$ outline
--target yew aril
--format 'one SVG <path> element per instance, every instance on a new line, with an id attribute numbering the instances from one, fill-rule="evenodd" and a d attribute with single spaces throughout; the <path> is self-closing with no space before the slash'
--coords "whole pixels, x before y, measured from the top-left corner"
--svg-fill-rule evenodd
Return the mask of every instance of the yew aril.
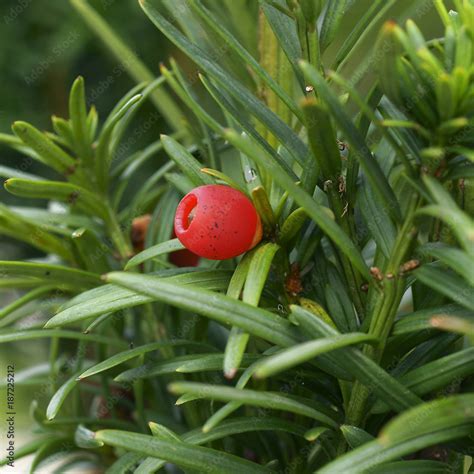
<path id="1" fill-rule="evenodd" d="M 177 208 L 174 225 L 176 235 L 183 245 L 192 252 L 202 257 L 215 260 L 222 260 L 235 257 L 251 249 L 260 242 L 262 235 L 262 227 L 259 215 L 249 198 L 239 191 L 231 187 L 223 185 L 206 185 L 195 188 L 182 199 Z"/>

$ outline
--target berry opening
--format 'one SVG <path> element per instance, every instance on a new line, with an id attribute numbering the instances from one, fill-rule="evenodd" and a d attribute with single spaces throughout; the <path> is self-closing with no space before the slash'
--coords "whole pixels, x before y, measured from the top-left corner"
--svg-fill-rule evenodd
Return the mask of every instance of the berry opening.
<path id="1" fill-rule="evenodd" d="M 195 206 L 190 212 L 188 215 L 187 220 L 185 227 L 185 229 L 189 228 L 195 216 L 195 212 L 196 208 Z"/>
<path id="2" fill-rule="evenodd" d="M 198 202 L 197 196 L 193 194 L 189 194 L 185 196 L 178 207 L 176 214 L 176 228 L 183 232 L 187 231 L 190 227 L 196 214 L 196 210 Z"/>

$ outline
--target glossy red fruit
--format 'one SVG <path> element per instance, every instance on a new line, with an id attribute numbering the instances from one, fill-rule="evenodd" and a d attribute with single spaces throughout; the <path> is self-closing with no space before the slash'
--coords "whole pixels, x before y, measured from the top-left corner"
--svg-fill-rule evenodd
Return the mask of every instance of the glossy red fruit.
<path id="1" fill-rule="evenodd" d="M 177 208 L 174 226 L 176 235 L 182 244 L 192 252 L 205 258 L 216 260 L 222 260 L 238 256 L 254 247 L 262 239 L 262 228 L 260 218 L 251 201 L 242 193 L 230 187 L 222 185 L 207 185 L 195 188 L 182 199 Z"/>

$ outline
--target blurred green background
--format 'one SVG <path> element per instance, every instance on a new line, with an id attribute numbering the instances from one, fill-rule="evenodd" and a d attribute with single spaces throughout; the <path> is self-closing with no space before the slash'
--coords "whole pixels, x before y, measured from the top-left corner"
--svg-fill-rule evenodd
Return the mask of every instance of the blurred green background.
<path id="1" fill-rule="evenodd" d="M 2 90 L 0 108 L 0 131 L 9 130 L 12 121 L 20 118 L 48 128 L 51 113 L 61 116 L 67 115 L 67 96 L 70 85 L 76 76 L 80 74 L 87 78 L 88 96 L 92 95 L 99 110 L 108 111 L 120 96 L 134 84 L 95 36 L 87 27 L 67 0 L 2 0 L 0 8 L 0 64 L 2 79 Z M 90 4 L 119 32 L 122 38 L 154 71 L 158 72 L 158 61 L 167 56 L 166 46 L 159 33 L 143 14 L 137 2 L 133 0 L 91 0 Z"/>

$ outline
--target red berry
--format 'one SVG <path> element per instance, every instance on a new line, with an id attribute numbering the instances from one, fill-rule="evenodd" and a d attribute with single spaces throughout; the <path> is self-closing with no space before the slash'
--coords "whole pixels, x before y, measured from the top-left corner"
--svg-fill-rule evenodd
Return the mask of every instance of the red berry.
<path id="1" fill-rule="evenodd" d="M 169 254 L 169 262 L 173 264 L 178 267 L 194 267 L 198 266 L 200 260 L 200 256 L 194 253 L 187 249 L 183 249 Z M 174 230 L 171 237 L 176 237 Z"/>
<path id="2" fill-rule="evenodd" d="M 137 253 L 143 251 L 147 232 L 151 219 L 151 214 L 146 214 L 133 219 L 131 230 L 131 238 L 134 250 Z M 200 257 L 186 249 L 183 249 L 170 254 L 168 259 L 170 262 L 178 267 L 196 267 L 199 263 Z M 173 230 L 171 238 L 177 237 L 176 236 Z"/>
<path id="3" fill-rule="evenodd" d="M 169 254 L 169 262 L 173 264 L 178 267 L 195 267 L 199 265 L 200 257 L 194 253 L 186 249 L 182 249 L 184 250 L 179 250 Z"/>
<path id="4" fill-rule="evenodd" d="M 235 257 L 251 249 L 262 239 L 262 228 L 260 218 L 251 201 L 242 193 L 230 187 L 222 185 L 206 185 L 194 189 L 183 198 L 179 204 L 176 213 L 174 226 L 176 235 L 182 244 L 193 253 L 209 259 L 222 260 Z"/>

